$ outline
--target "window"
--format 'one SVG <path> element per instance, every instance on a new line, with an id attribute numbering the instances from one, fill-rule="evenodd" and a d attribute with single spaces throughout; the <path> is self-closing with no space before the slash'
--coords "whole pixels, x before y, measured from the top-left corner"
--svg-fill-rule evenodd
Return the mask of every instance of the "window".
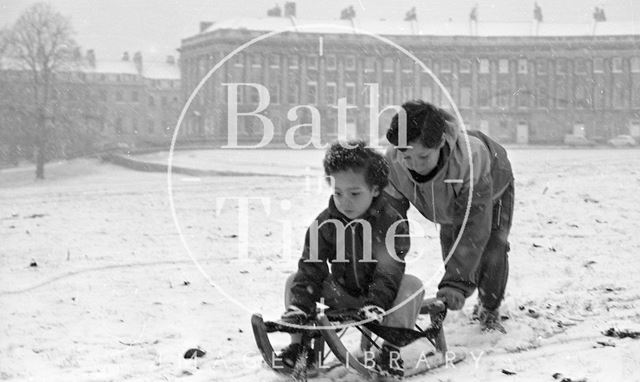
<path id="1" fill-rule="evenodd" d="M 317 82 L 313 81 L 311 81 L 307 83 L 307 101 L 305 101 L 309 104 L 316 104 L 317 102 Z"/>
<path id="2" fill-rule="evenodd" d="M 499 91 L 497 99 L 497 106 L 503 108 L 508 108 L 509 106 L 509 96 L 510 90 L 504 88 Z"/>
<path id="3" fill-rule="evenodd" d="M 568 104 L 568 98 L 567 79 L 561 77 L 556 80 L 555 86 L 556 84 L 556 108 L 566 108 Z"/>
<path id="4" fill-rule="evenodd" d="M 614 84 L 613 91 L 613 107 L 618 109 L 623 108 L 626 106 L 625 97 L 626 99 L 626 90 L 623 84 L 619 82 Z"/>
<path id="5" fill-rule="evenodd" d="M 491 98 L 489 94 L 489 90 L 485 87 L 481 87 L 478 92 L 478 100 L 477 102 L 479 107 L 489 107 L 490 105 Z"/>
<path id="6" fill-rule="evenodd" d="M 297 85 L 294 83 L 290 81 L 288 85 L 288 97 L 287 99 L 289 104 L 293 104 L 294 105 L 298 103 L 298 94 L 299 90 Z"/>
<path id="7" fill-rule="evenodd" d="M 166 96 L 162 96 L 161 99 L 161 104 L 164 108 L 165 105 L 166 107 L 168 103 L 167 100 Z"/>
<path id="8" fill-rule="evenodd" d="M 272 84 L 269 91 L 270 99 L 270 103 L 277 104 L 281 103 L 280 102 L 280 88 L 279 84 L 275 83 L 277 84 Z"/>
<path id="9" fill-rule="evenodd" d="M 393 87 L 389 86 L 385 86 L 384 85 L 382 94 L 383 98 L 383 105 L 386 106 L 393 105 L 394 103 L 394 91 Z"/>
<path id="10" fill-rule="evenodd" d="M 594 90 L 594 108 L 599 109 L 604 109 L 605 107 L 605 88 L 601 86 L 597 86 Z"/>
<path id="11" fill-rule="evenodd" d="M 450 103 L 449 99 L 448 99 L 444 89 L 440 89 L 440 106 L 443 107 L 449 107 Z M 443 83 L 444 87 L 451 97 L 453 98 L 454 96 L 452 93 L 452 89 L 451 89 L 449 84 L 443 81 Z"/>
<path id="12" fill-rule="evenodd" d="M 354 83 L 346 83 L 345 85 L 345 89 L 347 104 L 350 105 L 356 105 L 356 88 Z"/>
<path id="13" fill-rule="evenodd" d="M 155 98 L 153 96 L 149 96 L 148 104 L 150 107 L 154 107 L 155 105 Z"/>
<path id="14" fill-rule="evenodd" d="M 237 53 L 234 57 L 233 60 L 235 68 L 236 67 L 243 67 L 244 65 L 244 58 L 242 54 L 241 53 Z"/>
<path id="15" fill-rule="evenodd" d="M 289 69 L 298 69 L 299 67 L 299 60 L 298 56 L 294 55 L 288 57 Z"/>
<path id="16" fill-rule="evenodd" d="M 207 66 L 206 57 L 201 57 L 198 61 L 198 70 L 197 77 L 200 78 L 198 79 L 203 78 L 207 71 Z"/>
<path id="17" fill-rule="evenodd" d="M 484 74 L 485 73 L 489 73 L 489 60 L 487 59 L 479 59 L 479 72 Z"/>
<path id="18" fill-rule="evenodd" d="M 138 92 L 136 91 L 132 91 L 131 98 L 133 102 L 138 102 Z"/>
<path id="19" fill-rule="evenodd" d="M 562 58 L 558 58 L 556 62 L 556 75 L 565 75 L 567 71 L 567 64 L 566 59 Z"/>
<path id="20" fill-rule="evenodd" d="M 432 100 L 432 88 L 429 86 L 422 86 L 421 93 L 422 100 L 423 100 L 426 102 L 431 102 Z"/>
<path id="21" fill-rule="evenodd" d="M 328 82 L 326 85 L 326 103 L 329 105 L 337 105 L 336 97 L 337 91 L 336 92 L 337 86 L 335 82 Z"/>
<path id="22" fill-rule="evenodd" d="M 640 84 L 637 84 L 633 90 L 632 99 L 632 107 L 635 108 L 640 108 Z"/>
<path id="23" fill-rule="evenodd" d="M 591 97 L 588 90 L 586 86 L 578 84 L 575 89 L 574 96 L 575 107 L 583 109 L 590 108 L 591 102 Z"/>
<path id="24" fill-rule="evenodd" d="M 374 94 L 373 89 L 372 87 L 366 87 L 362 94 L 363 94 L 363 103 L 365 107 L 371 107 L 372 103 L 371 102 L 372 94 L 375 98 L 376 94 Z M 374 101 L 380 102 L 380 95 L 378 90 L 377 98 L 378 99 Z"/>
<path id="25" fill-rule="evenodd" d="M 236 100 L 238 104 L 242 104 L 245 103 L 245 91 L 246 87 L 244 86 L 238 86 L 237 89 L 237 95 L 236 93 L 237 98 Z M 163 106 L 165 106 L 167 102 L 167 98 L 163 96 L 162 98 Z"/>
<path id="26" fill-rule="evenodd" d="M 252 68 L 258 68 L 262 67 L 262 56 L 259 54 L 255 54 L 251 55 L 251 64 Z"/>
<path id="27" fill-rule="evenodd" d="M 504 74 L 509 73 L 509 63 L 508 59 L 501 59 L 498 61 L 499 73 Z"/>
<path id="28" fill-rule="evenodd" d="M 595 58 L 593 61 L 593 69 L 594 73 L 603 73 L 604 71 L 604 59 L 602 58 Z"/>
<path id="29" fill-rule="evenodd" d="M 622 58 L 620 57 L 614 57 L 612 60 L 612 72 L 615 73 L 621 73 L 622 71 Z"/>
<path id="30" fill-rule="evenodd" d="M 517 93 L 517 97 L 518 107 L 523 108 L 528 108 L 530 105 L 530 93 L 528 89 L 524 88 L 520 88 Z"/>
<path id="31" fill-rule="evenodd" d="M 405 100 L 409 100 L 413 99 L 413 87 L 411 86 L 403 86 L 402 89 L 402 99 Z"/>
<path id="32" fill-rule="evenodd" d="M 310 70 L 317 70 L 318 68 L 318 57 L 316 56 L 308 56 L 307 59 L 307 68 Z"/>
<path id="33" fill-rule="evenodd" d="M 450 73 L 452 70 L 452 63 L 450 59 L 443 59 L 441 62 L 441 72 L 444 73 Z"/>
<path id="34" fill-rule="evenodd" d="M 365 73 L 368 73 L 375 72 L 375 59 L 372 57 L 366 57 L 364 63 L 364 69 Z"/>
<path id="35" fill-rule="evenodd" d="M 254 104 L 258 104 L 260 99 L 259 90 L 253 87 L 248 87 L 246 90 L 246 92 L 248 92 L 250 103 Z"/>
<path id="36" fill-rule="evenodd" d="M 538 75 L 546 75 L 548 70 L 547 68 L 548 64 L 546 59 L 537 59 L 536 62 L 536 71 Z"/>
<path id="37" fill-rule="evenodd" d="M 393 72 L 394 68 L 394 59 L 389 57 L 385 57 L 383 63 L 383 71 L 386 72 Z"/>
<path id="38" fill-rule="evenodd" d="M 517 70 L 519 74 L 527 74 L 528 72 L 528 63 L 527 59 L 518 59 L 518 68 Z"/>
<path id="39" fill-rule="evenodd" d="M 467 108 L 471 107 L 471 88 L 467 86 L 464 86 L 460 87 L 460 106 L 463 108 Z"/>
<path id="40" fill-rule="evenodd" d="M 401 61 L 402 69 L 401 67 L 402 72 L 406 73 L 410 73 L 413 72 L 414 68 L 414 62 L 410 60 L 403 60 Z"/>
<path id="41" fill-rule="evenodd" d="M 640 57 L 636 56 L 637 57 L 631 57 L 630 61 L 631 71 L 633 73 L 639 73 L 640 71 Z"/>
<path id="42" fill-rule="evenodd" d="M 538 87 L 537 89 L 536 102 L 537 107 L 541 108 L 545 108 L 548 107 L 548 91 L 546 87 Z"/>
<path id="43" fill-rule="evenodd" d="M 107 101 L 108 99 L 108 95 L 106 90 L 100 90 L 100 100 L 103 101 Z"/>
<path id="44" fill-rule="evenodd" d="M 470 73 L 471 71 L 471 61 L 468 59 L 462 59 L 460 62 L 460 73 Z"/>
<path id="45" fill-rule="evenodd" d="M 273 54 L 269 56 L 269 67 L 274 68 L 279 68 L 280 66 L 280 56 L 275 54 Z"/>
<path id="46" fill-rule="evenodd" d="M 585 60 L 583 59 L 577 59 L 574 64 L 575 66 L 574 70 L 575 74 L 580 74 L 580 75 L 588 73 L 587 72 L 587 65 Z"/>
<path id="47" fill-rule="evenodd" d="M 118 102 L 122 102 L 123 100 L 123 95 L 121 91 L 116 91 L 116 101 Z"/>
<path id="48" fill-rule="evenodd" d="M 352 71 L 356 70 L 356 62 L 355 57 L 351 55 L 347 55 L 345 58 L 345 70 L 350 71 Z"/>
<path id="49" fill-rule="evenodd" d="M 326 58 L 326 70 L 331 71 L 335 71 L 337 67 L 336 62 L 336 56 L 334 55 L 327 55 Z"/>

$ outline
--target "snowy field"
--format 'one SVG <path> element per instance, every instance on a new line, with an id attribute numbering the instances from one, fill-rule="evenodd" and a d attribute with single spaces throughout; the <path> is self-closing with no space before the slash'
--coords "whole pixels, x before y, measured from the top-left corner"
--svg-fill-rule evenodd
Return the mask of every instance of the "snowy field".
<path id="1" fill-rule="evenodd" d="M 306 227 L 325 205 L 330 191 L 319 182 L 321 153 L 284 151 L 178 152 L 176 165 L 279 174 L 308 174 L 304 177 L 259 176 L 193 178 L 177 175 L 172 178 L 173 203 L 169 198 L 166 173 L 142 173 L 87 159 L 49 164 L 46 181 L 34 183 L 32 167 L 0 170 L 0 380 L 67 381 L 284 381 L 261 365 L 249 324 L 250 312 L 261 312 L 268 318 L 276 318 L 283 309 L 283 285 L 288 274 L 294 270 Z M 640 381 L 640 339 L 605 337 L 601 332 L 610 328 L 637 330 L 640 319 L 640 193 L 640 150 L 516 150 L 510 151 L 516 178 L 516 207 L 511 239 L 511 273 L 504 305 L 508 334 L 483 334 L 468 319 L 475 297 L 469 299 L 463 311 L 450 313 L 445 324 L 448 345 L 466 348 L 468 355 L 464 363 L 411 380 L 420 381 L 553 381 L 555 372 L 574 381 Z M 440 257 L 436 227 L 413 214 L 425 236 L 414 240 L 407 270 L 425 280 L 428 295 L 436 294 Z M 195 346 L 207 351 L 207 356 L 196 363 L 182 359 L 184 351 Z M 166 161 L 166 153 L 146 155 L 145 160 Z M 246 209 L 233 198 L 252 197 Z M 243 212 L 248 215 L 248 228 L 239 224 Z M 346 375 L 340 381 L 359 380 L 353 375 Z"/>

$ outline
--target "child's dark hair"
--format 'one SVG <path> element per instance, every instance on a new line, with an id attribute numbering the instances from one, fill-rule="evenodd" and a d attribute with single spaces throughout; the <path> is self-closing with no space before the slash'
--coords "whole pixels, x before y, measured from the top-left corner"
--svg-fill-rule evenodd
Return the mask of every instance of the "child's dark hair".
<path id="1" fill-rule="evenodd" d="M 330 176 L 337 172 L 350 170 L 359 173 L 363 173 L 367 183 L 370 187 L 377 186 L 380 191 L 388 184 L 389 166 L 384 156 L 372 148 L 366 147 L 366 143 L 362 140 L 350 140 L 346 142 L 336 142 L 331 145 L 327 151 L 324 158 L 323 163 L 325 175 Z"/>
<path id="2" fill-rule="evenodd" d="M 407 136 L 406 140 L 406 144 L 417 141 L 429 148 L 437 147 L 441 141 L 448 122 L 451 122 L 455 120 L 453 116 L 444 110 L 421 100 L 414 100 L 403 103 L 402 107 L 406 113 L 406 132 Z M 396 113 L 393 117 L 386 135 L 387 140 L 395 146 L 399 146 L 399 128 L 398 123 L 400 114 Z"/>

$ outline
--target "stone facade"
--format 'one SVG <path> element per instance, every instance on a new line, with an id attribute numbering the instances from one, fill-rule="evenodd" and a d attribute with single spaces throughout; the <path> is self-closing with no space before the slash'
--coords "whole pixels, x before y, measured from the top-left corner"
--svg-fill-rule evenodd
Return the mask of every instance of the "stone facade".
<path id="1" fill-rule="evenodd" d="M 429 26 L 434 33 L 425 33 L 413 22 L 378 25 L 373 30 L 382 30 L 381 39 L 362 31 L 354 20 L 343 21 L 337 26 L 305 27 L 305 23 L 291 18 L 273 18 L 237 21 L 209 25 L 197 35 L 183 40 L 181 50 L 182 96 L 186 100 L 201 80 L 214 66 L 219 65 L 194 98 L 180 131 L 180 140 L 226 144 L 229 133 L 228 83 L 253 83 L 266 86 L 271 97 L 268 107 L 259 112 L 274 123 L 274 143 L 281 143 L 291 127 L 310 121 L 313 116 L 308 109 L 297 110 L 298 119 L 288 119 L 291 108 L 303 104 L 311 104 L 320 112 L 323 141 L 336 138 L 339 119 L 336 100 L 344 96 L 351 107 L 346 114 L 347 130 L 368 138 L 372 129 L 369 93 L 373 83 L 379 88 L 378 111 L 409 99 L 420 98 L 454 111 L 437 79 L 450 94 L 467 128 L 480 129 L 504 143 L 539 144 L 560 144 L 566 134 L 582 134 L 599 142 L 618 134 L 640 135 L 640 33 L 611 27 L 616 32 L 597 32 L 596 26 L 583 29 L 592 33 L 577 33 L 566 26 L 530 26 L 525 34 L 518 30 L 500 29 L 494 32 L 480 33 L 477 26 Z M 263 122 L 256 117 L 238 117 L 238 141 L 259 142 L 264 133 Z M 241 86 L 238 92 L 238 109 L 239 113 L 256 111 L 261 99 L 253 86 Z M 276 33 L 230 56 L 241 45 L 270 31 L 289 28 L 288 32 Z M 384 135 L 393 110 L 380 113 L 377 135 Z M 435 75 L 431 77 L 415 59 L 386 43 L 386 39 L 393 41 L 424 64 Z M 311 131 L 300 128 L 296 132 L 300 141 L 305 141 Z"/>

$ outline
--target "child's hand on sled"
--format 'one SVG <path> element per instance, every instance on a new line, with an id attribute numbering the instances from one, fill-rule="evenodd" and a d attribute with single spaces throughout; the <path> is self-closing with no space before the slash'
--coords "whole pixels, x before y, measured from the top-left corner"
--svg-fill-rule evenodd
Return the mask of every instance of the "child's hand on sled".
<path id="1" fill-rule="evenodd" d="M 436 293 L 436 297 L 442 300 L 446 305 L 448 309 L 453 310 L 459 310 L 463 307 L 465 302 L 465 298 L 463 294 L 458 290 L 454 288 L 448 287 L 443 287 Z"/>
<path id="2" fill-rule="evenodd" d="M 382 323 L 384 317 L 385 311 L 381 307 L 374 305 L 367 305 L 359 310 L 359 315 L 367 320 L 371 320 L 380 324 Z"/>
<path id="3" fill-rule="evenodd" d="M 301 324 L 305 323 L 308 319 L 308 315 L 301 309 L 294 305 L 290 305 L 287 309 L 281 316 L 281 320 L 288 323 L 295 324 Z"/>

